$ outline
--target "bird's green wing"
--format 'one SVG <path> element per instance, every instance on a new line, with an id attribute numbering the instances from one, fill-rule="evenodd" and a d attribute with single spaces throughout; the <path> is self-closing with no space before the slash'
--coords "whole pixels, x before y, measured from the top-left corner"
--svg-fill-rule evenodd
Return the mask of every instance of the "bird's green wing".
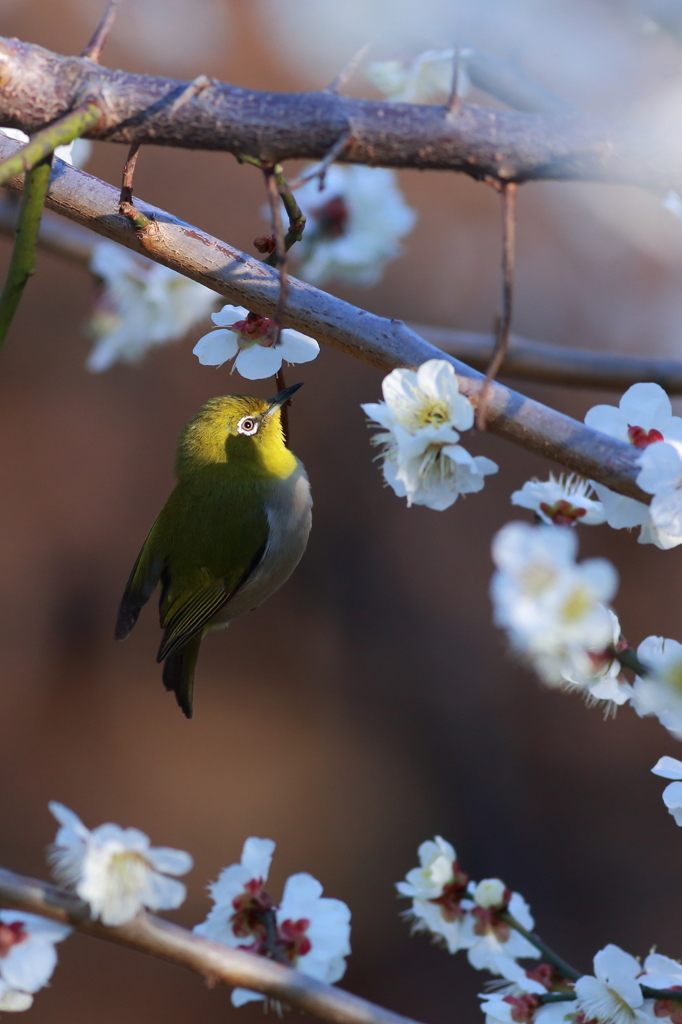
<path id="1" fill-rule="evenodd" d="M 128 580 L 121 600 L 115 632 L 115 639 L 123 640 L 133 628 L 143 606 L 149 599 L 157 585 L 162 573 L 164 560 L 157 543 L 157 520 L 148 535 L 136 560 Z"/>
<path id="2" fill-rule="evenodd" d="M 249 495 L 250 501 L 234 487 L 218 500 L 207 501 L 204 492 L 199 497 L 191 488 L 178 486 L 162 515 L 161 534 L 166 537 L 167 554 L 161 575 L 162 591 L 160 606 L 160 621 L 164 634 L 157 660 L 162 661 L 204 629 L 213 617 L 232 597 L 250 576 L 260 561 L 267 545 L 269 530 L 267 516 L 261 502 Z M 166 522 L 172 523 L 172 531 L 167 531 Z"/>

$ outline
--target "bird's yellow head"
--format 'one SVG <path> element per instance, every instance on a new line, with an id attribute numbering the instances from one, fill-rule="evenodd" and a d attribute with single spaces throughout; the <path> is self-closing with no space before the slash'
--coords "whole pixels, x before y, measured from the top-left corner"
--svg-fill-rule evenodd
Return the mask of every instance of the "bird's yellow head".
<path id="1" fill-rule="evenodd" d="M 176 461 L 176 472 L 179 479 L 185 478 L 204 466 L 229 463 L 232 473 L 242 472 L 249 476 L 288 476 L 296 466 L 296 458 L 286 447 L 281 424 L 281 408 L 302 384 L 297 384 L 283 390 L 269 400 L 243 395 L 232 395 L 210 399 L 185 427 L 180 436 Z"/>

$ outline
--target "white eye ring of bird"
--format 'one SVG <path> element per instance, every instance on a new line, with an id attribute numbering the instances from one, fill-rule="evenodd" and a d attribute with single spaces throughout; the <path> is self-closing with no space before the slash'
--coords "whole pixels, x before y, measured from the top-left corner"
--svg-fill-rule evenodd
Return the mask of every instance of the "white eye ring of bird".
<path id="1" fill-rule="evenodd" d="M 238 422 L 237 429 L 239 433 L 249 436 L 256 434 L 260 425 L 259 420 L 253 416 L 245 416 Z"/>

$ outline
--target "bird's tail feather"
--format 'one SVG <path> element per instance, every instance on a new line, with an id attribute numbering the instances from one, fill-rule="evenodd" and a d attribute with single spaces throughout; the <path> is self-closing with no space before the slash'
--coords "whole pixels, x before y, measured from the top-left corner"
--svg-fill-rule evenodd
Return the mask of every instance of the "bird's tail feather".
<path id="1" fill-rule="evenodd" d="M 181 647 L 170 654 L 164 661 L 163 676 L 163 682 L 167 690 L 174 692 L 178 704 L 188 719 L 192 717 L 192 707 L 195 667 L 202 637 L 201 631 Z"/>

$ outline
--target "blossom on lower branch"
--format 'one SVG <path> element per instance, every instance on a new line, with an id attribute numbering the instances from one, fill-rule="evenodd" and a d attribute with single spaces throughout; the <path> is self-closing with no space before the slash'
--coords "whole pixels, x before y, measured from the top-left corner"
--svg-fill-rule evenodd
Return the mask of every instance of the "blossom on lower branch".
<path id="1" fill-rule="evenodd" d="M 345 974 L 345 957 L 350 954 L 350 910 L 343 901 L 323 897 L 321 884 L 306 872 L 290 876 L 285 883 L 281 904 L 277 908 L 263 887 L 267 879 L 275 844 L 271 840 L 252 837 L 245 842 L 240 863 L 226 867 L 209 889 L 214 905 L 205 921 L 193 929 L 195 933 L 216 941 L 285 963 L 319 980 L 332 984 Z M 264 998 L 261 994 L 237 987 L 231 995 L 235 1006 Z"/>
<path id="2" fill-rule="evenodd" d="M 434 840 L 422 843 L 418 850 L 420 866 L 409 871 L 404 881 L 395 884 L 399 895 L 412 898 L 412 907 L 403 915 L 413 922 L 413 931 L 429 931 L 436 940 L 443 942 L 451 954 L 466 948 L 469 962 L 478 969 L 486 968 L 496 974 L 503 973 L 499 965 L 517 957 L 538 957 L 537 949 L 500 916 L 508 912 L 524 929 L 532 929 L 533 921 L 528 907 L 520 894 L 510 892 L 499 879 L 487 879 L 477 884 L 469 881 L 469 877 L 460 867 L 453 847 L 438 835 Z"/>
<path id="3" fill-rule="evenodd" d="M 176 849 L 151 847 L 149 838 L 142 832 L 133 828 L 123 829 L 114 824 L 104 824 L 91 831 L 83 824 L 75 813 L 59 803 L 51 802 L 48 807 L 61 826 L 49 854 L 55 876 L 59 883 L 72 890 L 89 904 L 92 918 L 99 918 L 105 925 L 114 926 L 123 924 L 135 917 L 144 907 L 154 910 L 174 909 L 184 901 L 186 893 L 185 885 L 168 875 L 182 875 L 191 869 L 193 862 L 190 854 Z"/>
<path id="4" fill-rule="evenodd" d="M 483 488 L 486 476 L 497 472 L 498 466 L 491 460 L 482 456 L 473 456 L 459 444 L 460 432 L 472 428 L 474 420 L 473 408 L 468 398 L 460 393 L 458 379 L 452 364 L 445 360 L 434 359 L 423 363 L 418 370 L 396 369 L 385 378 L 382 385 L 384 401 L 361 406 L 370 419 L 385 429 L 372 438 L 373 443 L 381 446 L 385 480 L 399 497 L 406 497 L 408 506 L 419 504 L 437 510 L 443 510 L 451 506 L 460 495 L 479 491 Z"/>
<path id="5" fill-rule="evenodd" d="M 609 944 L 594 956 L 594 976 L 586 975 L 575 981 L 576 1002 L 575 1007 L 584 1020 L 601 1024 L 647 1024 L 652 1021 L 652 1015 L 644 1005 L 645 1001 L 638 978 L 642 971 L 639 961 L 614 944 Z"/>
<path id="6" fill-rule="evenodd" d="M 511 522 L 494 537 L 492 552 L 497 569 L 490 584 L 495 623 L 504 628 L 513 648 L 531 662 L 542 679 L 550 685 L 584 689 L 594 698 L 624 702 L 631 695 L 631 688 L 620 680 L 620 668 L 615 660 L 613 649 L 620 635 L 618 620 L 607 605 L 617 589 L 618 579 L 615 568 L 606 559 L 590 559 L 576 563 L 577 538 L 574 532 L 553 526 Z"/>
<path id="7" fill-rule="evenodd" d="M 227 304 L 217 313 L 212 314 L 213 323 L 220 329 L 212 331 L 200 338 L 193 350 L 202 365 L 220 366 L 234 358 L 233 367 L 246 379 L 260 379 L 274 375 L 280 370 L 283 360 L 291 364 L 308 362 L 316 358 L 320 350 L 317 341 L 292 329 L 282 329 L 277 345 L 273 321 L 268 318 L 249 312 L 245 308 Z"/>
<path id="8" fill-rule="evenodd" d="M 23 911 L 3 909 L 0 913 L 0 1011 L 24 1011 L 32 1005 L 34 992 L 47 985 L 57 963 L 55 944 L 66 938 L 71 933 L 72 928 Z"/>

